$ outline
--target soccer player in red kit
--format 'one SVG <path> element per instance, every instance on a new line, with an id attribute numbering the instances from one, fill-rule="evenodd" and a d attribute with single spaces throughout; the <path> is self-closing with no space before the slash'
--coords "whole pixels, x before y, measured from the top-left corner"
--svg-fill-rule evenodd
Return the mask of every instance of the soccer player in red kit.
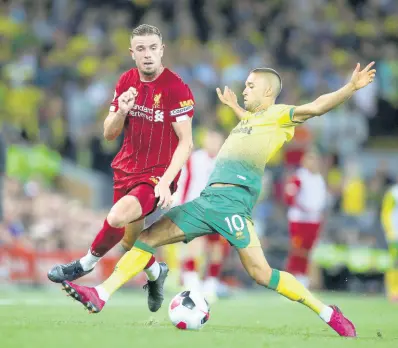
<path id="1" fill-rule="evenodd" d="M 288 213 L 290 244 L 290 248 L 286 267 L 286 271 L 294 275 L 304 286 L 309 287 L 308 273 L 309 257 L 314 245 L 317 241 L 327 202 L 327 186 L 319 170 L 319 157 L 317 153 L 313 151 L 307 151 L 304 155 L 301 161 L 301 166 L 289 180 L 285 188 L 285 200 L 289 207 Z"/>
<path id="2" fill-rule="evenodd" d="M 99 260 L 120 241 L 126 251 L 131 249 L 144 225 L 144 218 L 159 206 L 165 208 L 171 204 L 171 195 L 176 189 L 181 169 L 191 153 L 193 145 L 191 121 L 194 109 L 194 99 L 188 86 L 174 73 L 162 65 L 162 59 L 164 48 L 160 31 L 155 27 L 143 24 L 132 31 L 130 52 L 137 67 L 122 74 L 117 84 L 109 114 L 104 123 L 104 137 L 110 141 L 116 139 L 124 130 L 124 139 L 122 147 L 112 162 L 114 173 L 114 204 L 89 250 L 85 256 L 68 264 L 58 265 L 52 268 L 48 274 L 49 279 L 58 283 L 67 280 L 71 281 L 81 277 L 92 271 Z M 153 257 L 147 264 L 146 271 L 148 278 L 148 306 L 151 311 L 158 311 L 163 301 L 163 285 L 168 272 L 166 264 L 157 262 Z"/>

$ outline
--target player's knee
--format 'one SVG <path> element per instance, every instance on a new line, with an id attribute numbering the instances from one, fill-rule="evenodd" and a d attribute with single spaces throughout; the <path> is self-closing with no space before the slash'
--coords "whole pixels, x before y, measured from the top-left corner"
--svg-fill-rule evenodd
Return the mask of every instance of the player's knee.
<path id="1" fill-rule="evenodd" d="M 132 196 L 126 196 L 121 199 L 113 206 L 108 215 L 107 219 L 110 226 L 117 228 L 125 227 L 127 224 L 140 218 L 142 214 L 142 210 L 140 205 L 136 198 Z"/>
<path id="2" fill-rule="evenodd" d="M 261 265 L 258 264 L 252 265 L 249 271 L 250 276 L 256 281 L 256 283 L 262 286 L 268 286 L 271 277 L 272 271 L 273 270 L 269 267 L 265 267 Z"/>
<path id="3" fill-rule="evenodd" d="M 116 228 L 121 228 L 125 226 L 126 224 L 124 219 L 122 215 L 113 209 L 108 213 L 107 220 L 110 226 Z"/>

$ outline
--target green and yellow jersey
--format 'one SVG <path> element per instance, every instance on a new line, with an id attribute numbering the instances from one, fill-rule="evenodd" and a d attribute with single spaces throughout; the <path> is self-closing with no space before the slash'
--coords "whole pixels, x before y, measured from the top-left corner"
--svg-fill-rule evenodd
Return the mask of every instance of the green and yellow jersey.
<path id="1" fill-rule="evenodd" d="M 295 126 L 300 123 L 293 121 L 294 106 L 280 104 L 271 106 L 266 110 L 255 113 L 246 112 L 246 115 L 232 131 L 222 147 L 217 157 L 216 164 L 208 182 L 208 186 L 215 183 L 228 183 L 247 187 L 253 195 L 254 203 L 261 192 L 261 182 L 265 166 L 274 154 L 282 147 L 285 142 L 289 142 L 294 137 Z"/>

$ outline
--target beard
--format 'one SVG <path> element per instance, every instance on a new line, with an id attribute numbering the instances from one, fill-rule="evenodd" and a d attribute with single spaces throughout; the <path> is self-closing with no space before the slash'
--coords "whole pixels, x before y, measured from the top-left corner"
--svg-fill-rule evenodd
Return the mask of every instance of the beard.
<path id="1" fill-rule="evenodd" d="M 156 69 L 153 69 L 153 68 L 149 70 L 142 70 L 141 72 L 146 76 L 150 77 L 154 75 L 155 75 L 156 71 Z"/>
<path id="2" fill-rule="evenodd" d="M 160 65 L 156 66 L 157 65 L 153 64 L 150 66 L 143 65 L 141 70 L 140 68 L 140 70 L 142 74 L 148 77 L 152 77 L 152 76 L 156 75 L 156 74 L 159 70 L 160 69 Z"/>

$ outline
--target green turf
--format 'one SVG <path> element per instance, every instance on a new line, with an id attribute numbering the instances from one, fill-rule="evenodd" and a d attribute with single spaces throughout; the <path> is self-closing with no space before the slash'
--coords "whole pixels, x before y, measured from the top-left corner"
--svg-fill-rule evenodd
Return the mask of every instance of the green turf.
<path id="1" fill-rule="evenodd" d="M 300 304 L 292 303 L 269 291 L 246 293 L 227 300 L 222 300 L 212 305 L 210 320 L 200 332 L 179 331 L 169 323 L 167 315 L 167 305 L 154 315 L 147 310 L 145 293 L 117 293 L 102 313 L 88 315 L 81 305 L 63 296 L 63 292 L 0 291 L 0 348 L 7 348 L 51 348 L 115 348 L 130 347 L 163 348 L 170 347 L 199 348 L 210 347 L 223 348 L 240 347 L 244 348 L 261 347 L 278 347 L 285 348 L 306 347 L 328 348 L 357 347 L 398 347 L 398 307 L 387 303 L 383 298 L 353 295 L 347 296 L 328 294 L 323 295 L 327 302 L 338 304 L 351 319 L 357 324 L 359 339 L 348 339 L 340 338 L 325 325 L 318 317 Z M 170 294 L 166 301 L 170 300 Z"/>

